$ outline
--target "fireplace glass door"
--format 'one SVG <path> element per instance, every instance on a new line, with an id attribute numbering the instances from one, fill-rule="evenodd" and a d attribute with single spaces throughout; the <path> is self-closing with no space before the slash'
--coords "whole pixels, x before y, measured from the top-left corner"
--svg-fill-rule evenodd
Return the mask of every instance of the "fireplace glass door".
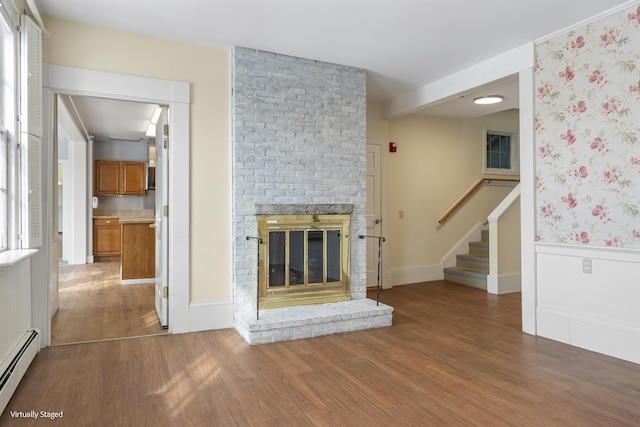
<path id="1" fill-rule="evenodd" d="M 282 216 L 259 216 L 259 232 L 264 241 L 260 253 L 260 307 L 308 304 L 348 299 L 349 295 L 348 281 L 349 215 L 284 215 Z"/>
<path id="2" fill-rule="evenodd" d="M 270 231 L 268 239 L 269 245 L 268 253 L 269 275 L 268 287 L 294 286 L 337 282 L 341 281 L 341 251 L 340 230 L 306 230 Z"/>

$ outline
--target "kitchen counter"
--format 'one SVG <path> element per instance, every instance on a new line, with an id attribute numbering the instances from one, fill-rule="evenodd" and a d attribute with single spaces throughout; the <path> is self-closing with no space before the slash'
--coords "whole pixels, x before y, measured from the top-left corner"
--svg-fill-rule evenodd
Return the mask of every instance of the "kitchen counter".
<path id="1" fill-rule="evenodd" d="M 94 232 L 94 253 L 99 256 L 120 255 L 121 261 L 121 284 L 149 283 L 155 281 L 155 218 L 153 210 L 96 210 L 93 216 L 95 229 L 97 225 L 98 233 Z"/>
<path id="2" fill-rule="evenodd" d="M 94 218 L 114 217 L 118 218 L 127 217 L 154 217 L 155 215 L 154 209 L 131 209 L 125 210 L 103 209 L 94 209 L 92 213 Z"/>
<path id="3" fill-rule="evenodd" d="M 119 220 L 120 223 L 150 223 L 155 222 L 155 215 L 94 215 L 92 219 L 107 220 Z"/>

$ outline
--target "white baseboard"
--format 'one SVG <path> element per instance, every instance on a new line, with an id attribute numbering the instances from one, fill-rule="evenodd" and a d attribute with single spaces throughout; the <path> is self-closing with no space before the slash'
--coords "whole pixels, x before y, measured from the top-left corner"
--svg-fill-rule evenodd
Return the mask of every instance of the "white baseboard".
<path id="1" fill-rule="evenodd" d="M 635 363 L 640 364 L 640 329 L 631 328 L 623 325 L 619 325 L 560 311 L 555 309 L 537 306 L 537 334 L 543 337 Z"/>
<path id="2" fill-rule="evenodd" d="M 392 286 L 404 285 L 408 284 L 439 280 L 443 280 L 444 276 L 442 265 L 434 265 L 432 266 L 424 266 L 396 269 L 387 271 L 387 283 L 391 283 Z"/>
<path id="3" fill-rule="evenodd" d="M 189 306 L 189 332 L 219 329 L 233 328 L 233 303 L 230 301 L 213 301 L 191 302 Z"/>
<path id="4" fill-rule="evenodd" d="M 521 290 L 521 276 L 520 272 L 515 274 L 503 275 L 487 275 L 487 292 L 493 294 L 502 294 L 520 292 Z"/>

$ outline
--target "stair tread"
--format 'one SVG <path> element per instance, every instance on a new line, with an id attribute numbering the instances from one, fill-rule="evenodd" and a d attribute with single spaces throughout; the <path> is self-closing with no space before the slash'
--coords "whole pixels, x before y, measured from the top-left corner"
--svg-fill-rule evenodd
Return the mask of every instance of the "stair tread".
<path id="1" fill-rule="evenodd" d="M 482 262 L 489 262 L 489 257 L 487 253 L 487 255 L 474 253 L 469 253 L 465 254 L 459 254 L 455 256 L 461 259 L 472 260 Z"/>
<path id="2" fill-rule="evenodd" d="M 475 241 L 473 242 L 469 242 L 469 246 L 485 247 L 489 247 L 489 242 L 487 241 Z"/>

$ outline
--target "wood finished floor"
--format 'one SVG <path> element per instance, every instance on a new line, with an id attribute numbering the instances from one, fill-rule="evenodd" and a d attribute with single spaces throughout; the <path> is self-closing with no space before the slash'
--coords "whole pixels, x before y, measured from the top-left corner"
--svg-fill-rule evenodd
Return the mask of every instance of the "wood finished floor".
<path id="1" fill-rule="evenodd" d="M 53 345 L 159 334 L 166 333 L 161 327 L 156 314 L 154 304 L 154 284 L 120 285 L 120 260 L 110 260 L 86 265 L 61 265 L 59 271 L 59 286 L 60 310 L 53 316 L 51 329 Z"/>
<path id="2" fill-rule="evenodd" d="M 49 425 L 47 421 L 10 418 L 10 411 L 63 411 L 64 417 L 54 424 L 62 426 L 508 426 L 636 426 L 640 424 L 640 366 L 520 332 L 520 294 L 497 296 L 475 289 L 440 281 L 396 287 L 381 293 L 381 301 L 395 307 L 393 327 L 249 347 L 233 329 L 177 335 L 168 335 L 46 348 L 39 354 L 0 419 L 0 426 Z"/>

